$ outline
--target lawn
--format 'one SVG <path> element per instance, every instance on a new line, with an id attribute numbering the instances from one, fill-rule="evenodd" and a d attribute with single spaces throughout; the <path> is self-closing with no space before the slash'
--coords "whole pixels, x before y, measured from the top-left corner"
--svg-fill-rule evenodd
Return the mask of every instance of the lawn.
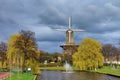
<path id="1" fill-rule="evenodd" d="M 102 73 L 115 75 L 120 76 L 120 67 L 119 67 L 116 69 L 113 68 L 109 66 L 103 66 L 105 67 L 95 70 L 97 71 L 93 70 L 91 71 L 94 72 L 98 72 Z"/>
<path id="2" fill-rule="evenodd" d="M 10 78 L 10 77 L 4 80 L 6 80 L 33 80 L 35 76 L 33 74 L 29 73 L 23 73 L 19 72 L 21 73 L 15 72 L 14 72 L 11 78 L 11 79 Z"/>
<path id="3" fill-rule="evenodd" d="M 65 68 L 61 66 L 59 67 L 40 67 L 40 70 L 65 70 Z M 78 68 L 72 67 L 73 70 L 80 70 Z"/>
<path id="4" fill-rule="evenodd" d="M 40 67 L 40 70 L 65 70 L 64 67 Z"/>

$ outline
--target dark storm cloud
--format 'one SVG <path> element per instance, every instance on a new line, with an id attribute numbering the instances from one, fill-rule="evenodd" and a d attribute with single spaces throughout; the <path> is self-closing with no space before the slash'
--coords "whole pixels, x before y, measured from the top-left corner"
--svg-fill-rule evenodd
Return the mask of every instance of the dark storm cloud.
<path id="1" fill-rule="evenodd" d="M 65 42 L 65 34 L 62 32 L 56 31 L 51 28 L 67 28 L 68 26 L 68 17 L 71 16 L 73 21 L 72 24 L 72 28 L 81 29 L 81 28 L 86 30 L 86 32 L 82 33 L 75 33 L 75 40 L 78 44 L 83 38 L 87 37 L 91 37 L 98 40 L 103 43 L 108 43 L 116 44 L 116 40 L 117 42 L 120 38 L 119 33 L 120 35 L 120 26 L 119 28 L 120 22 L 120 0 L 1 0 L 0 3 L 0 41 L 8 41 L 9 38 L 11 34 L 13 34 L 18 33 L 21 29 L 26 30 L 30 30 L 35 32 L 36 33 L 36 37 L 39 45 L 39 48 L 42 49 L 52 52 L 56 50 L 57 51 L 61 51 L 61 49 L 59 47 L 60 43 L 63 42 L 61 43 Z M 50 46 L 51 48 L 51 49 L 49 48 Z"/>
<path id="2" fill-rule="evenodd" d="M 65 32 L 61 32 L 51 28 L 45 25 L 38 25 L 34 26 L 27 26 L 31 28 L 28 30 L 32 30 L 31 31 L 35 32 L 37 40 L 41 42 L 42 41 L 47 41 L 50 42 L 48 41 L 55 42 L 60 42 L 65 41 L 65 34 L 64 36 Z M 35 27 L 36 27 L 36 28 L 35 29 Z"/>
<path id="3" fill-rule="evenodd" d="M 48 52 L 58 52 L 56 51 L 61 52 L 62 52 L 62 48 L 60 48 L 60 45 L 63 43 L 59 42 L 54 42 L 48 41 L 44 41 L 42 42 L 38 42 L 38 45 L 41 45 L 38 47 L 42 50 L 44 50 Z"/>

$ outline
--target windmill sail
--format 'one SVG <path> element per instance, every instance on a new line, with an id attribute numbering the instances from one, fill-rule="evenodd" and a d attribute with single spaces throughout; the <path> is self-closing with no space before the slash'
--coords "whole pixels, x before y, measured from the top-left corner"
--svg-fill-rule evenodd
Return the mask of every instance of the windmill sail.
<path id="1" fill-rule="evenodd" d="M 71 26 L 72 22 L 71 24 L 72 20 L 72 17 L 70 15 L 69 20 L 69 28 L 67 29 L 71 29 L 71 28 L 72 24 Z"/>
<path id="2" fill-rule="evenodd" d="M 56 29 L 54 30 L 62 31 L 66 32 L 66 44 L 68 45 L 75 44 L 74 41 L 74 37 L 73 33 L 76 32 L 82 32 L 86 30 L 80 29 L 73 29 L 71 28 L 72 24 L 72 17 L 70 15 L 68 22 L 68 29 Z"/>
<path id="3" fill-rule="evenodd" d="M 81 32 L 86 30 L 80 29 L 73 29 L 71 28 L 72 24 L 72 17 L 69 17 L 68 24 L 68 29 L 56 29 L 54 30 L 62 31 L 66 32 L 66 44 L 59 46 L 63 48 L 64 52 L 62 53 L 67 54 L 71 54 L 71 55 L 76 52 L 79 45 L 76 45 L 74 42 L 74 37 L 73 33 L 76 32 Z"/>

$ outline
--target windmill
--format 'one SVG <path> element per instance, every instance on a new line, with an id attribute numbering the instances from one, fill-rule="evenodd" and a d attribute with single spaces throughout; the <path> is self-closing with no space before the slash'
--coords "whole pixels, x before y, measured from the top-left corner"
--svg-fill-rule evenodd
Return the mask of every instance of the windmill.
<path id="1" fill-rule="evenodd" d="M 72 24 L 72 17 L 69 17 L 69 23 L 68 21 L 69 24 L 68 29 L 56 29 L 54 30 L 62 31 L 66 32 L 66 44 L 59 46 L 63 48 L 64 52 L 62 53 L 67 53 L 72 54 L 77 51 L 77 49 L 78 45 L 75 44 L 74 39 L 74 34 L 73 36 L 74 32 L 82 32 L 86 30 L 80 29 L 73 29 L 71 28 Z"/>

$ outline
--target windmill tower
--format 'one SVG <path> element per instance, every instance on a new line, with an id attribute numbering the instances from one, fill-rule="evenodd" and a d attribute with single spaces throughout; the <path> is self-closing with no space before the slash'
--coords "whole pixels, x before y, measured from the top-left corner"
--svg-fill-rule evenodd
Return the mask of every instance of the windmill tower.
<path id="1" fill-rule="evenodd" d="M 79 45 L 75 44 L 74 39 L 74 34 L 73 36 L 74 32 L 82 32 L 86 30 L 80 29 L 72 29 L 71 27 L 72 19 L 73 18 L 69 17 L 69 25 L 68 29 L 57 29 L 55 30 L 62 31 L 66 32 L 66 43 L 64 45 L 60 45 L 60 47 L 62 47 L 64 51 L 63 53 L 66 54 L 70 54 L 71 55 L 75 52 L 77 51 L 78 46 Z"/>

